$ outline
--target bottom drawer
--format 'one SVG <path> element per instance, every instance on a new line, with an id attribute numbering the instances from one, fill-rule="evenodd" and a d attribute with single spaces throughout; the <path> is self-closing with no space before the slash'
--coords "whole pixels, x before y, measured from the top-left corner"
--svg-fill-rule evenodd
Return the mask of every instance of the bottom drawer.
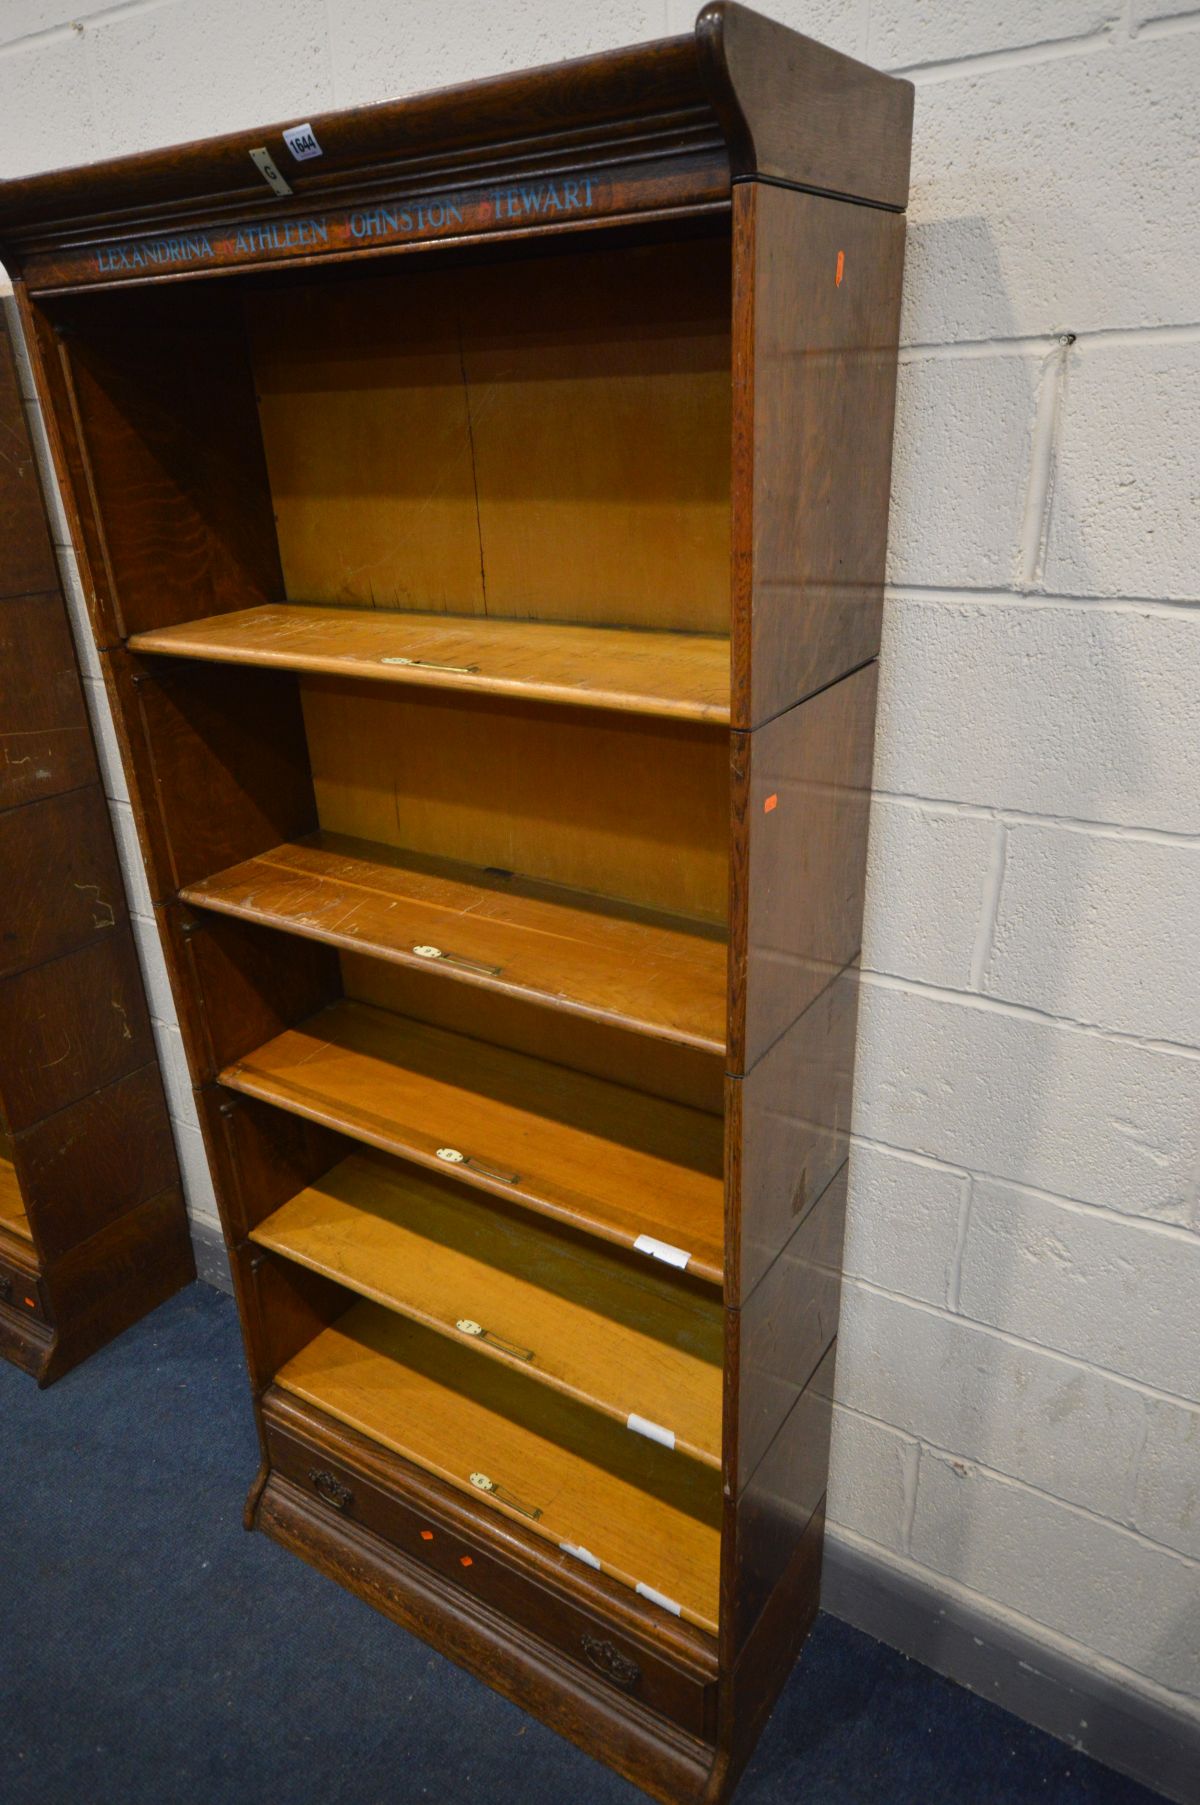
<path id="1" fill-rule="evenodd" d="M 460 1520 L 466 1508 L 453 1499 L 437 1505 L 423 1497 L 405 1495 L 405 1472 L 395 1457 L 382 1450 L 371 1452 L 371 1466 L 396 1466 L 390 1482 L 321 1443 L 278 1419 L 295 1411 L 294 1403 L 269 1394 L 264 1410 L 271 1468 L 410 1558 L 434 1570 L 442 1580 L 510 1620 L 520 1630 L 601 1677 L 617 1689 L 698 1738 L 711 1738 L 715 1726 L 716 1664 L 677 1665 L 631 1628 L 579 1603 L 520 1568 Z M 700 1633 L 672 1627 L 673 1632 L 700 1640 Z M 437 1485 L 421 1475 L 420 1491 Z M 548 1558 L 532 1550 L 527 1559 Z"/>

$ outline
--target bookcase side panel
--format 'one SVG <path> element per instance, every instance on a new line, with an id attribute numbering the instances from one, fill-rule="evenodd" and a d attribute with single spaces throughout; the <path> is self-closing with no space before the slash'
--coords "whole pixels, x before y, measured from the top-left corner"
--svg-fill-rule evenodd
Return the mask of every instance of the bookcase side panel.
<path id="1" fill-rule="evenodd" d="M 874 657 L 878 652 L 885 565 L 899 316 L 905 228 L 904 215 L 752 181 L 734 185 L 733 723 L 754 728 Z"/>

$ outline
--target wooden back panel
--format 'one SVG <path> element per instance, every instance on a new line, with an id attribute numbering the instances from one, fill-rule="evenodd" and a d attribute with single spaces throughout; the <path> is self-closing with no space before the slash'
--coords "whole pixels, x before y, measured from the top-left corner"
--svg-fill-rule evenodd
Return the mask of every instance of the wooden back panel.
<path id="1" fill-rule="evenodd" d="M 497 867 L 711 922 L 723 922 L 728 908 L 729 736 L 717 728 L 602 713 L 313 678 L 301 684 L 319 822 L 323 829 L 484 866 Z"/>
<path id="2" fill-rule="evenodd" d="M 257 383 L 287 594 L 293 600 L 715 631 L 728 631 L 730 452 L 730 269 L 728 240 L 720 237 L 459 267 L 408 268 L 384 278 L 263 289 L 248 302 Z"/>

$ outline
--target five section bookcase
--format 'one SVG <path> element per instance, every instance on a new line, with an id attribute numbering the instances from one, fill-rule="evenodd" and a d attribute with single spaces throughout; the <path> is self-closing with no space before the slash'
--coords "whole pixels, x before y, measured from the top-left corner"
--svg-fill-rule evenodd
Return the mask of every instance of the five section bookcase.
<path id="1" fill-rule="evenodd" d="M 726 1797 L 816 1608 L 837 1303 L 912 90 L 735 7 L 716 6 L 689 37 L 308 124 L 322 157 L 291 163 L 278 129 L 0 188 L 0 249 L 15 268 L 120 728 L 233 1262 L 264 1452 L 247 1517 L 665 1800 Z M 261 186 L 262 148 L 285 174 L 282 196 Z"/>

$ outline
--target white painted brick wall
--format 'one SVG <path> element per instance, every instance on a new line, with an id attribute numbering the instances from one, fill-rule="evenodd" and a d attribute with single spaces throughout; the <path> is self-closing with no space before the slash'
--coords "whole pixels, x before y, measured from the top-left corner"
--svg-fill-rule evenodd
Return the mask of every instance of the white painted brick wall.
<path id="1" fill-rule="evenodd" d="M 871 1138 L 977 1171 L 1123 1212 L 1189 1227 L 1197 1226 L 1196 1172 L 1200 1154 L 1200 1061 L 1187 1054 L 1160 1050 L 950 993 L 930 994 L 907 986 L 866 981 L 861 1006 L 857 1085 L 857 1129 Z"/>
<path id="2" fill-rule="evenodd" d="M 1021 822 L 1004 828 L 1003 874 L 990 946 L 982 970 L 981 988 L 989 995 L 1124 1032 L 1190 1045 L 1200 1016 L 1200 961 L 1181 957 L 1188 946 L 1200 895 L 1200 842 L 1064 829 L 1056 825 Z"/>
<path id="3" fill-rule="evenodd" d="M 1146 1430 L 1144 1400 L 1138 1391 L 1095 1370 L 987 1330 L 958 1317 L 857 1285 L 850 1289 L 841 1312 L 845 1338 L 838 1355 L 837 1396 L 849 1408 L 936 1447 L 946 1449 L 1114 1520 L 1119 1520 L 1130 1489 L 1132 1469 Z M 1052 1425 L 1053 1434 L 1031 1432 L 1031 1424 Z"/>
<path id="4" fill-rule="evenodd" d="M 775 15 L 847 51 L 913 74 L 918 97 L 879 741 L 864 963 L 866 969 L 831 1506 L 834 1533 L 995 1612 L 1180 1713 L 1200 1717 L 1200 1404 L 1197 1387 L 1200 994 L 1196 872 L 1200 833 L 1200 4 L 1185 0 L 766 0 Z M 437 85 L 691 26 L 692 0 L 621 0 L 599 11 L 566 0 L 460 1 L 400 11 L 388 0 L 6 0 L 0 12 L 0 165 L 7 175 Z M 202 1219 L 214 1209 L 171 1005 L 149 937 L 147 892 L 129 876 L 191 1208 Z M 88 682 L 125 860 L 132 822 L 101 689 Z"/>
<path id="5" fill-rule="evenodd" d="M 1196 1633 L 1195 1564 L 1132 1532 L 963 1460 L 925 1451 L 921 1460 L 911 1545 L 915 1560 L 1137 1671 L 1169 1693 L 1193 1698 L 1200 1694 L 1200 1638 Z"/>

